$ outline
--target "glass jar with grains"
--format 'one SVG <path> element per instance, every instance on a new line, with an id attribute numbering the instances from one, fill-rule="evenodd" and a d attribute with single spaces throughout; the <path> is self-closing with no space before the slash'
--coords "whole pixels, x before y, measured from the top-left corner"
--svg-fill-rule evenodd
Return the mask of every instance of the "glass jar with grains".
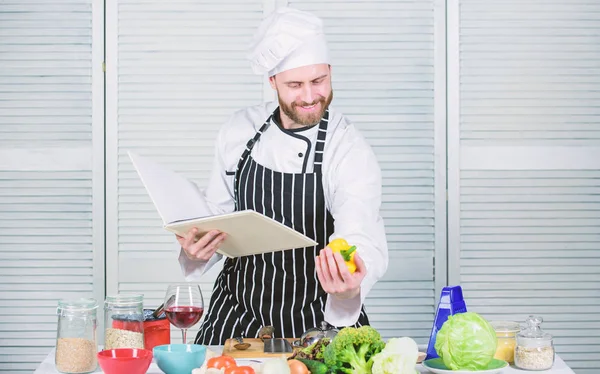
<path id="1" fill-rule="evenodd" d="M 98 304 L 96 300 L 89 298 L 90 299 L 67 300 L 61 300 L 58 302 L 57 313 L 58 317 L 57 334 L 55 357 L 55 365 L 57 370 L 62 373 L 72 374 L 89 373 L 94 371 L 97 366 L 97 354 L 98 350 L 96 338 L 97 318 L 97 312 Z"/>
<path id="2" fill-rule="evenodd" d="M 143 295 L 139 294 L 119 294 L 115 296 L 108 296 L 105 301 L 104 309 L 105 315 L 105 328 L 104 349 L 125 348 L 144 348 L 144 338 Z"/>
<path id="3" fill-rule="evenodd" d="M 516 336 L 520 329 L 519 323 L 510 321 L 492 321 L 491 324 L 495 331 L 497 338 L 497 349 L 494 358 L 506 361 L 510 364 L 514 364 L 514 355 L 516 344 Z"/>
<path id="4" fill-rule="evenodd" d="M 524 370 L 548 370 L 552 368 L 555 358 L 555 352 L 552 335 L 546 333 L 541 330 L 540 326 L 543 320 L 540 316 L 530 316 L 527 320 L 527 327 L 517 335 L 517 344 L 515 350 L 515 366 Z"/>

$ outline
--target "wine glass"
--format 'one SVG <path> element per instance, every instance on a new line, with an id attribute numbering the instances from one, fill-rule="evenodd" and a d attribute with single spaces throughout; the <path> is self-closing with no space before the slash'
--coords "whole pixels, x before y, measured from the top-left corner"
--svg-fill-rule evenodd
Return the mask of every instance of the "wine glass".
<path id="1" fill-rule="evenodd" d="M 175 284 L 168 287 L 165 297 L 164 308 L 167 318 L 173 326 L 182 329 L 183 344 L 187 344 L 186 338 L 187 330 L 196 324 L 202 317 L 204 310 L 204 306 L 203 297 L 199 286 L 191 284 Z"/>

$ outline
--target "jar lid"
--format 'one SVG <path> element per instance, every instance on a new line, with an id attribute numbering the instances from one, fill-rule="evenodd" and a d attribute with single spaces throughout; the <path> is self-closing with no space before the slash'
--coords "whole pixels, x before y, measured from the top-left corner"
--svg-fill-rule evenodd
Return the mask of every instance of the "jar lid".
<path id="1" fill-rule="evenodd" d="M 552 343 L 552 335 L 543 331 L 540 326 L 543 321 L 542 317 L 538 316 L 530 316 L 526 321 L 527 327 L 517 335 L 518 344 L 528 347 L 537 347 L 550 346 Z"/>
<path id="2" fill-rule="evenodd" d="M 79 312 L 90 311 L 94 310 L 99 307 L 96 299 L 92 298 L 81 298 L 77 299 L 60 299 L 58 302 L 57 313 L 65 312 Z"/>
<path id="3" fill-rule="evenodd" d="M 120 293 L 112 296 L 107 296 L 105 300 L 105 304 L 116 304 L 124 306 L 133 305 L 137 305 L 143 302 L 143 294 Z"/>
<path id="4" fill-rule="evenodd" d="M 503 332 L 507 333 L 514 332 L 518 332 L 521 330 L 520 325 L 518 322 L 510 321 L 491 321 L 490 323 L 496 332 Z"/>

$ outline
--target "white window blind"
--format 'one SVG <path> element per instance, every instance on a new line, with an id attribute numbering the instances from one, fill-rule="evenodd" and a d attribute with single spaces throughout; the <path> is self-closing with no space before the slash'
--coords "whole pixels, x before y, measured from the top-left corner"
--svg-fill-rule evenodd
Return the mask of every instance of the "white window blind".
<path id="1" fill-rule="evenodd" d="M 94 138 L 98 132 L 102 135 L 102 113 L 96 113 L 92 101 L 93 96 L 102 108 L 101 39 L 98 50 L 92 48 L 92 40 L 102 35 L 102 14 L 96 14 L 91 0 L 64 0 L 60 2 L 15 0 L 0 2 L 0 371 L 15 373 L 33 372 L 56 343 L 56 308 L 58 298 L 89 297 L 103 298 L 103 242 L 102 169 L 96 168 L 102 158 L 103 138 Z M 92 130 L 93 114 L 99 114 L 98 131 Z M 100 25 L 93 23 L 96 16 L 100 17 Z M 92 65 L 97 62 L 97 70 L 93 72 Z M 99 157 L 92 156 L 95 148 Z M 100 85 L 93 85 L 97 78 Z"/>
<path id="2" fill-rule="evenodd" d="M 598 373 L 600 349 L 600 299 L 597 291 L 600 286 L 600 198 L 600 112 L 598 88 L 600 81 L 600 55 L 597 38 L 600 22 L 600 4 L 595 1 L 499 1 L 463 0 L 449 10 L 450 57 L 448 74 L 451 79 L 449 137 L 449 188 L 450 279 L 462 282 L 470 308 L 492 319 L 510 319 L 522 321 L 530 314 L 541 315 L 546 320 L 542 327 L 554 335 L 558 353 L 578 373 Z"/>

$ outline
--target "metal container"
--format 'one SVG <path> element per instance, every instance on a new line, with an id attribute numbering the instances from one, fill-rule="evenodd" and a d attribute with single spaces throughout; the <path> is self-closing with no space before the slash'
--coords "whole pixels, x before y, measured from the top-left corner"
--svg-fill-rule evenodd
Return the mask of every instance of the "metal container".
<path id="1" fill-rule="evenodd" d="M 296 347 L 307 347 L 315 343 L 319 340 L 323 338 L 329 338 L 333 339 L 339 331 L 325 321 L 322 321 L 320 327 L 315 327 L 310 329 L 303 333 L 303 334 L 299 340 L 294 341 L 293 345 Z"/>

